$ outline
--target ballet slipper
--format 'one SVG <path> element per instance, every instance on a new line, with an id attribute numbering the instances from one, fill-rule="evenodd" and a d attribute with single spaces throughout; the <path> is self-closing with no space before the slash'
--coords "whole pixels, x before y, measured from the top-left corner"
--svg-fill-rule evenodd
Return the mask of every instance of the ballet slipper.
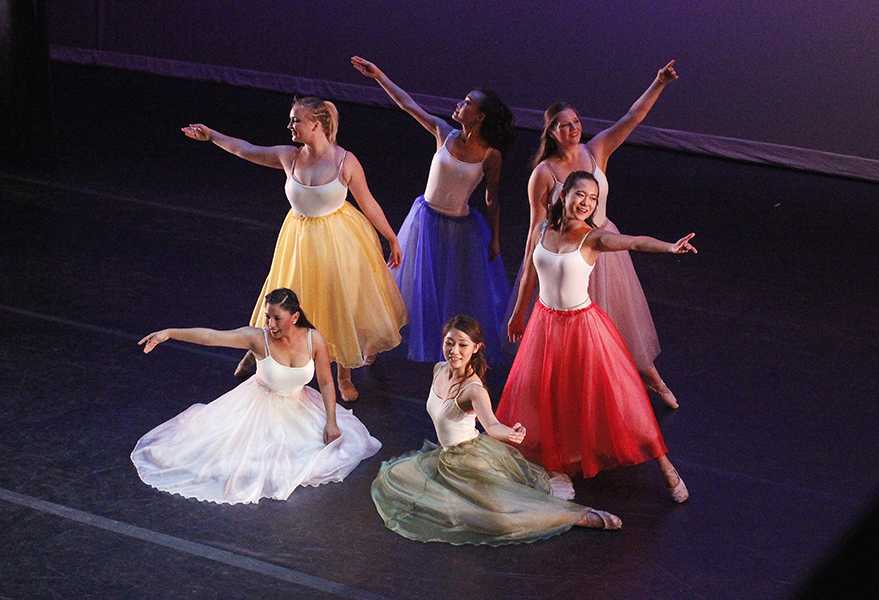
<path id="1" fill-rule="evenodd" d="M 668 408 L 675 410 L 679 408 L 679 404 L 675 396 L 665 383 L 664 381 L 660 380 L 659 385 L 655 386 L 648 384 L 646 385 L 647 389 L 656 394 Z"/>
<path id="2" fill-rule="evenodd" d="M 674 473 L 677 477 L 678 481 L 674 486 L 666 486 L 673 501 L 677 503 L 683 503 L 687 501 L 689 497 L 689 492 L 682 478 L 675 469 Z"/>
<path id="3" fill-rule="evenodd" d="M 587 507 L 581 518 L 575 525 L 588 528 L 608 530 L 616 530 L 622 528 L 622 520 L 617 516 L 611 513 L 604 511 Z"/>
<path id="4" fill-rule="evenodd" d="M 350 378 L 346 379 L 338 378 L 338 386 L 341 400 L 349 403 L 357 401 L 359 397 L 359 392 Z"/>
<path id="5" fill-rule="evenodd" d="M 238 364 L 234 372 L 234 376 L 239 379 L 246 379 L 255 373 L 256 369 L 256 363 L 255 356 L 252 351 L 249 350 L 243 357 Z"/>

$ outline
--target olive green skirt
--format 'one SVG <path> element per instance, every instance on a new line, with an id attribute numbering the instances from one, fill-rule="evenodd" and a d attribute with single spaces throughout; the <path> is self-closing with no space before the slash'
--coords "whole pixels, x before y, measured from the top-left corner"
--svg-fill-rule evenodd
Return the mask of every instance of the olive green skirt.
<path id="1" fill-rule="evenodd" d="M 584 514 L 586 507 L 551 496 L 550 476 L 543 468 L 526 460 L 518 450 L 481 433 L 477 438 L 448 448 L 441 448 L 426 440 L 422 449 L 384 462 L 371 487 L 373 502 L 388 528 L 409 539 L 424 542 L 497 545 L 535 542 L 563 533 L 572 527 Z"/>

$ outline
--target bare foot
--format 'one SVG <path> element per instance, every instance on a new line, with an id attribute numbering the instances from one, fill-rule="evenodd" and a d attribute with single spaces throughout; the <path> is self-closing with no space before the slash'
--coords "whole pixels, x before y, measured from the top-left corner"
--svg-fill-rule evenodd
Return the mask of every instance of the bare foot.
<path id="1" fill-rule="evenodd" d="M 345 379 L 340 377 L 338 380 L 338 386 L 341 400 L 348 403 L 357 401 L 359 397 L 359 392 L 350 378 Z"/>
<path id="2" fill-rule="evenodd" d="M 658 396 L 668 408 L 675 410 L 679 408 L 679 404 L 675 396 L 665 383 L 666 382 L 660 380 L 658 385 L 652 385 L 648 384 L 647 388 Z"/>

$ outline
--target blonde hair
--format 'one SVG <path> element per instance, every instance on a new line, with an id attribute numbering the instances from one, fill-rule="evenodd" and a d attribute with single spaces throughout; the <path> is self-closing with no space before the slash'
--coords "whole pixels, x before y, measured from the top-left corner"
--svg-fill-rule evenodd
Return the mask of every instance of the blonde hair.
<path id="1" fill-rule="evenodd" d="M 337 108 L 332 102 L 315 97 L 305 97 L 301 98 L 295 98 L 293 104 L 301 106 L 309 109 L 313 118 L 319 122 L 329 142 L 335 144 L 339 126 L 339 117 Z"/>

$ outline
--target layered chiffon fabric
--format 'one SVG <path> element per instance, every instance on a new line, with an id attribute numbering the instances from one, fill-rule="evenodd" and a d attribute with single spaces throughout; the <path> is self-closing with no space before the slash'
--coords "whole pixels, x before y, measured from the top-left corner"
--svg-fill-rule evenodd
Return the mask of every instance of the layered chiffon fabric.
<path id="1" fill-rule="evenodd" d="M 503 391 L 497 413 L 498 419 L 505 423 L 521 422 L 528 432 L 520 449 L 526 457 L 543 465 L 546 469 L 591 477 L 603 470 L 625 465 L 638 464 L 663 455 L 668 451 L 636 367 L 622 337 L 607 314 L 595 303 L 578 310 L 562 311 L 550 309 L 538 301 L 535 305 Z"/>
<path id="2" fill-rule="evenodd" d="M 422 542 L 441 542 L 453 544 L 481 544 L 493 546 L 539 541 L 566 532 L 585 514 L 586 507 L 554 497 L 549 475 L 544 469 L 526 460 L 519 451 L 484 434 L 470 440 L 444 449 L 426 441 L 422 449 L 385 462 L 372 485 L 372 499 L 387 528 L 409 539 Z"/>
<path id="3" fill-rule="evenodd" d="M 589 297 L 608 314 L 624 340 L 639 371 L 644 371 L 651 367 L 660 352 L 660 345 L 652 316 L 644 293 L 628 251 L 599 253 L 589 283 Z M 620 233 L 615 224 L 608 219 L 601 228 L 616 234 Z"/>
<path id="4" fill-rule="evenodd" d="M 588 289 L 590 298 L 606 312 L 623 338 L 639 372 L 650 368 L 661 351 L 657 333 L 647 301 L 628 251 L 599 252 L 591 275 Z M 523 270 L 520 266 L 503 318 L 504 323 L 508 322 L 514 309 Z M 530 318 L 537 296 L 536 290 L 527 305 L 525 316 Z M 515 354 L 516 346 L 502 339 L 502 347 L 507 354 Z M 608 219 L 602 228 L 613 233 L 620 233 L 615 224 Z"/>
<path id="5" fill-rule="evenodd" d="M 503 356 L 500 350 L 506 329 L 503 313 L 510 293 L 509 283 L 500 257 L 489 260 L 490 229 L 484 217 L 475 210 L 462 217 L 447 216 L 431 208 L 422 196 L 416 199 L 398 234 L 403 254 L 403 264 L 391 272 L 402 294 L 409 316 L 409 323 L 404 332 L 407 355 L 410 360 L 425 362 L 443 361 L 441 343 L 443 326 L 448 319 L 459 313 L 469 314 L 479 321 L 485 335 L 489 361 L 496 364 Z"/>
<path id="6" fill-rule="evenodd" d="M 255 306 L 250 324 L 255 327 L 263 327 L 265 322 L 264 296 L 272 290 L 283 287 L 291 288 L 297 295 L 305 313 L 326 340 L 331 359 L 346 367 L 355 368 L 364 365 L 366 357 L 397 347 L 401 340 L 400 329 L 406 324 L 406 308 L 383 257 L 378 236 L 365 217 L 347 201 L 339 209 L 325 216 L 307 217 L 291 210 L 285 219 L 279 234 L 271 267 Z"/>

